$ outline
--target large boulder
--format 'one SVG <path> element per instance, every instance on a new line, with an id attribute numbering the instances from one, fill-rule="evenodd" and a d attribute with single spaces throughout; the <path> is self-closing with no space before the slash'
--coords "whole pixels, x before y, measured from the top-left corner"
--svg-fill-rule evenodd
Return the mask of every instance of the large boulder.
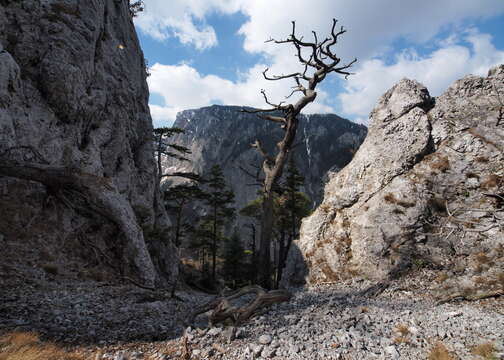
<path id="1" fill-rule="evenodd" d="M 303 221 L 300 237 L 294 244 L 289 254 L 284 284 L 332 282 L 354 276 L 381 279 L 396 276 L 413 267 L 426 266 L 447 271 L 447 277 L 459 280 L 452 283 L 446 282 L 446 287 L 482 290 L 504 287 L 504 140 L 504 65 L 491 69 L 486 78 L 470 76 L 456 82 L 439 98 L 432 98 L 425 87 L 417 82 L 406 79 L 402 80 L 382 96 L 371 115 L 368 136 L 351 162 L 326 185 L 323 202 L 312 215 Z"/>
<path id="2" fill-rule="evenodd" d="M 155 223 L 168 225 L 167 215 L 155 207 L 157 195 L 155 189 L 156 174 L 151 140 L 152 124 L 148 104 L 145 64 L 131 17 L 128 1 L 108 0 L 90 0 L 0 1 L 0 156 L 20 164 L 28 162 L 81 172 L 103 180 L 111 190 L 116 200 L 109 201 L 108 207 L 116 209 L 126 220 L 118 232 L 117 221 L 96 209 L 91 210 L 82 195 L 49 186 L 5 176 L 0 177 L 0 232 L 6 245 L 5 251 L 12 251 L 13 256 L 6 261 L 39 264 L 32 251 L 45 249 L 65 272 L 78 271 L 85 273 L 93 267 L 104 266 L 104 271 L 115 273 L 117 278 L 126 275 L 151 284 L 156 280 L 173 281 L 177 272 L 176 250 L 158 236 L 144 237 L 145 231 Z M 129 228 L 136 236 L 125 236 L 124 229 Z M 76 263 L 70 267 L 63 266 L 64 262 Z"/>

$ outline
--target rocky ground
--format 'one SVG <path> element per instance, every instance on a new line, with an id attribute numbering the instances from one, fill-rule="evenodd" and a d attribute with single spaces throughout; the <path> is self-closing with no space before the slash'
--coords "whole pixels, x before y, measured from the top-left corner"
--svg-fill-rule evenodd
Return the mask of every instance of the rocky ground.
<path id="1" fill-rule="evenodd" d="M 195 306 L 209 300 L 207 295 L 186 291 L 177 292 L 179 299 L 170 299 L 167 293 L 150 291 L 131 286 L 91 282 L 50 281 L 22 286 L 8 286 L 4 281 L 0 295 L 0 333 L 36 331 L 41 338 L 75 350 L 85 358 L 122 360 L 131 359 L 249 359 L 258 358 L 281 359 L 504 359 L 504 297 L 471 302 L 459 301 L 438 305 L 430 295 L 429 288 L 435 284 L 436 271 L 420 270 L 413 276 L 393 283 L 379 296 L 368 296 L 362 292 L 372 284 L 365 281 L 323 285 L 296 291 L 290 302 L 276 305 L 264 311 L 244 325 L 236 328 L 230 326 L 207 328 L 205 316 L 198 317 L 195 324 L 187 328 L 183 321 Z M 435 358 L 432 351 L 436 345 L 442 348 Z M 451 357 L 441 357 L 446 349 Z M 477 352 L 487 357 L 477 357 Z"/>

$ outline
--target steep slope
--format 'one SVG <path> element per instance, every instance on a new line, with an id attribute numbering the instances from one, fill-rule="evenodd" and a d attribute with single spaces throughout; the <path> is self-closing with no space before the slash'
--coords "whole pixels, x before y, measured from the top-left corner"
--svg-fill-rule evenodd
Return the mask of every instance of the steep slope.
<path id="1" fill-rule="evenodd" d="M 256 167 L 261 165 L 261 158 L 251 146 L 256 139 L 260 140 L 268 150 L 272 150 L 282 134 L 280 127 L 270 122 L 258 118 L 254 115 L 240 112 L 240 107 L 214 105 L 196 110 L 187 110 L 178 114 L 174 126 L 184 129 L 186 133 L 175 136 L 174 143 L 188 147 L 192 152 L 189 163 L 170 159 L 164 163 L 165 172 L 184 170 L 205 173 L 213 165 L 218 164 L 222 166 L 226 179 L 232 185 L 236 198 L 236 205 L 238 209 L 257 197 L 258 186 L 246 186 L 256 181 L 239 168 L 242 167 L 252 174 L 257 172 Z M 367 132 L 367 128 L 334 115 L 303 115 L 300 124 L 293 152 L 300 171 L 305 178 L 305 191 L 316 204 L 321 201 L 322 187 L 328 171 L 329 175 L 345 166 L 351 159 L 353 154 L 362 142 Z"/>
<path id="2" fill-rule="evenodd" d="M 0 153 L 2 162 L 0 182 L 0 240 L 4 255 L 0 261 L 17 272 L 41 270 L 38 276 L 47 276 L 40 268 L 48 263 L 61 274 L 71 276 L 101 271 L 113 277 L 127 275 L 151 284 L 157 279 L 168 280 L 176 276 L 177 266 L 173 249 L 160 241 L 145 241 L 141 227 L 151 226 L 155 220 L 160 224 L 167 223 L 166 213 L 154 211 L 155 198 L 154 183 L 156 178 L 151 140 L 152 124 L 148 106 L 148 90 L 146 82 L 145 64 L 128 7 L 128 1 L 106 0 L 75 1 L 71 0 L 37 1 L 8 1 L 0 1 Z M 12 174 L 25 169 L 24 178 L 37 181 L 17 180 Z M 36 170 L 46 178 L 32 179 Z"/>
<path id="3" fill-rule="evenodd" d="M 503 119 L 504 81 L 504 65 L 490 70 L 487 78 L 469 76 L 456 82 L 439 98 L 432 98 L 425 87 L 414 81 L 404 79 L 382 96 L 372 113 L 368 136 L 350 164 L 329 181 L 325 189 L 324 200 L 314 213 L 303 221 L 300 238 L 290 252 L 286 279 L 292 283 L 301 282 L 315 283 L 336 281 L 353 276 L 381 278 L 397 275 L 408 269 L 427 266 L 442 271 L 440 280 L 443 284 L 440 296 L 481 296 L 504 289 L 504 123 Z"/>

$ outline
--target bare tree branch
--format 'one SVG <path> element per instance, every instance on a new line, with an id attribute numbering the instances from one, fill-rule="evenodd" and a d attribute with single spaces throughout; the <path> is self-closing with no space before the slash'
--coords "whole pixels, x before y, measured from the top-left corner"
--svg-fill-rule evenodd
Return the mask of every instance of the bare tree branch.
<path id="1" fill-rule="evenodd" d="M 292 296 L 291 293 L 285 290 L 276 290 L 268 291 L 256 285 L 252 285 L 241 288 L 225 296 L 215 298 L 209 302 L 199 307 L 187 317 L 189 324 L 193 323 L 195 318 L 200 314 L 213 310 L 209 318 L 210 326 L 231 318 L 235 325 L 239 325 L 243 323 L 256 313 L 261 308 L 277 303 L 289 301 Z M 249 303 L 240 307 L 232 305 L 231 301 L 252 293 L 256 293 L 256 297 Z"/>
<path id="2" fill-rule="evenodd" d="M 271 109 L 241 110 L 248 113 L 261 113 L 277 111 L 282 112 L 284 116 L 259 115 L 262 119 L 279 123 L 285 131 L 284 136 L 277 144 L 278 151 L 274 157 L 269 156 L 262 147 L 258 140 L 253 145 L 264 158 L 263 169 L 265 176 L 263 187 L 262 218 L 259 264 L 260 274 L 260 282 L 264 287 L 269 288 L 271 283 L 270 264 L 270 251 L 273 232 L 273 199 L 275 188 L 282 174 L 288 153 L 292 149 L 298 126 L 298 116 L 307 105 L 315 100 L 317 95 L 316 88 L 318 84 L 324 80 L 328 74 L 337 73 L 346 77 L 353 74 L 347 70 L 356 62 L 356 58 L 345 65 L 340 65 L 341 59 L 333 52 L 332 48 L 338 41 L 339 37 L 347 31 L 342 27 L 339 31 L 335 31 L 337 21 L 333 19 L 330 36 L 320 41 L 316 32 L 312 30 L 313 42 L 305 41 L 296 35 L 296 24 L 293 20 L 291 33 L 286 39 L 278 40 L 271 38 L 266 41 L 278 44 L 292 44 L 296 50 L 295 55 L 303 67 L 303 71 L 279 75 L 268 75 L 269 68 L 265 69 L 262 74 L 266 80 L 275 81 L 286 79 L 293 79 L 296 84 L 286 99 L 288 99 L 296 93 L 303 94 L 294 104 L 272 103 L 267 96 L 265 90 L 260 90 L 265 102 L 272 107 Z M 309 52 L 309 58 L 305 57 L 305 52 Z"/>

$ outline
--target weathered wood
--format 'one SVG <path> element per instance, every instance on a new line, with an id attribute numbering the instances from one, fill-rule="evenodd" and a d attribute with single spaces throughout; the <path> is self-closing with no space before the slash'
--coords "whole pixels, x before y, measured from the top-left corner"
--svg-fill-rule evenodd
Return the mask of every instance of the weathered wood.
<path id="1" fill-rule="evenodd" d="M 271 288 L 271 275 L 270 252 L 274 221 L 273 220 L 273 189 L 281 177 L 283 170 L 296 135 L 298 124 L 298 116 L 305 107 L 317 98 L 316 86 L 325 79 L 327 75 L 334 72 L 346 77 L 351 74 L 348 70 L 356 61 L 356 59 L 344 65 L 339 65 L 341 60 L 333 51 L 332 47 L 337 43 L 338 37 L 347 32 L 342 28 L 336 32 L 336 25 L 337 21 L 333 19 L 330 37 L 318 42 L 317 34 L 313 31 L 314 41 L 308 42 L 296 36 L 295 21 L 292 22 L 292 31 L 289 37 L 284 40 L 271 39 L 267 41 L 279 44 L 290 43 L 296 48 L 297 58 L 304 68 L 302 72 L 296 72 L 285 75 L 268 75 L 268 68 L 263 71 L 263 76 L 266 80 L 275 81 L 292 78 L 296 83 L 291 94 L 287 98 L 298 92 L 303 95 L 293 104 L 276 103 L 269 101 L 265 91 L 261 91 L 265 102 L 272 108 L 266 109 L 251 110 L 245 109 L 241 111 L 258 114 L 261 119 L 278 123 L 285 132 L 282 140 L 277 143 L 278 152 L 274 157 L 266 153 L 257 140 L 253 145 L 264 159 L 262 169 L 264 173 L 261 230 L 259 249 L 259 283 L 266 288 Z M 281 112 L 283 116 L 263 114 L 274 111 Z M 304 57 L 302 49 L 306 49 L 310 55 L 308 59 Z M 313 70 L 313 74 L 307 74 L 309 69 Z"/>
<path id="2" fill-rule="evenodd" d="M 286 290 L 275 290 L 267 291 L 261 287 L 256 285 L 252 285 L 241 288 L 225 296 L 216 297 L 207 303 L 197 308 L 188 318 L 188 323 L 193 323 L 196 317 L 201 314 L 213 309 L 209 317 L 210 326 L 230 319 L 236 325 L 242 324 L 255 314 L 258 310 L 267 306 L 277 303 L 289 301 L 293 294 Z M 231 301 L 252 293 L 256 295 L 255 299 L 244 306 L 240 307 L 232 305 Z"/>
<path id="3" fill-rule="evenodd" d="M 496 290 L 480 292 L 472 295 L 466 295 L 462 293 L 455 293 L 443 298 L 436 303 L 439 305 L 447 303 L 457 299 L 461 300 L 474 301 L 490 298 L 495 297 L 504 296 L 504 290 L 500 289 L 501 290 Z"/>

